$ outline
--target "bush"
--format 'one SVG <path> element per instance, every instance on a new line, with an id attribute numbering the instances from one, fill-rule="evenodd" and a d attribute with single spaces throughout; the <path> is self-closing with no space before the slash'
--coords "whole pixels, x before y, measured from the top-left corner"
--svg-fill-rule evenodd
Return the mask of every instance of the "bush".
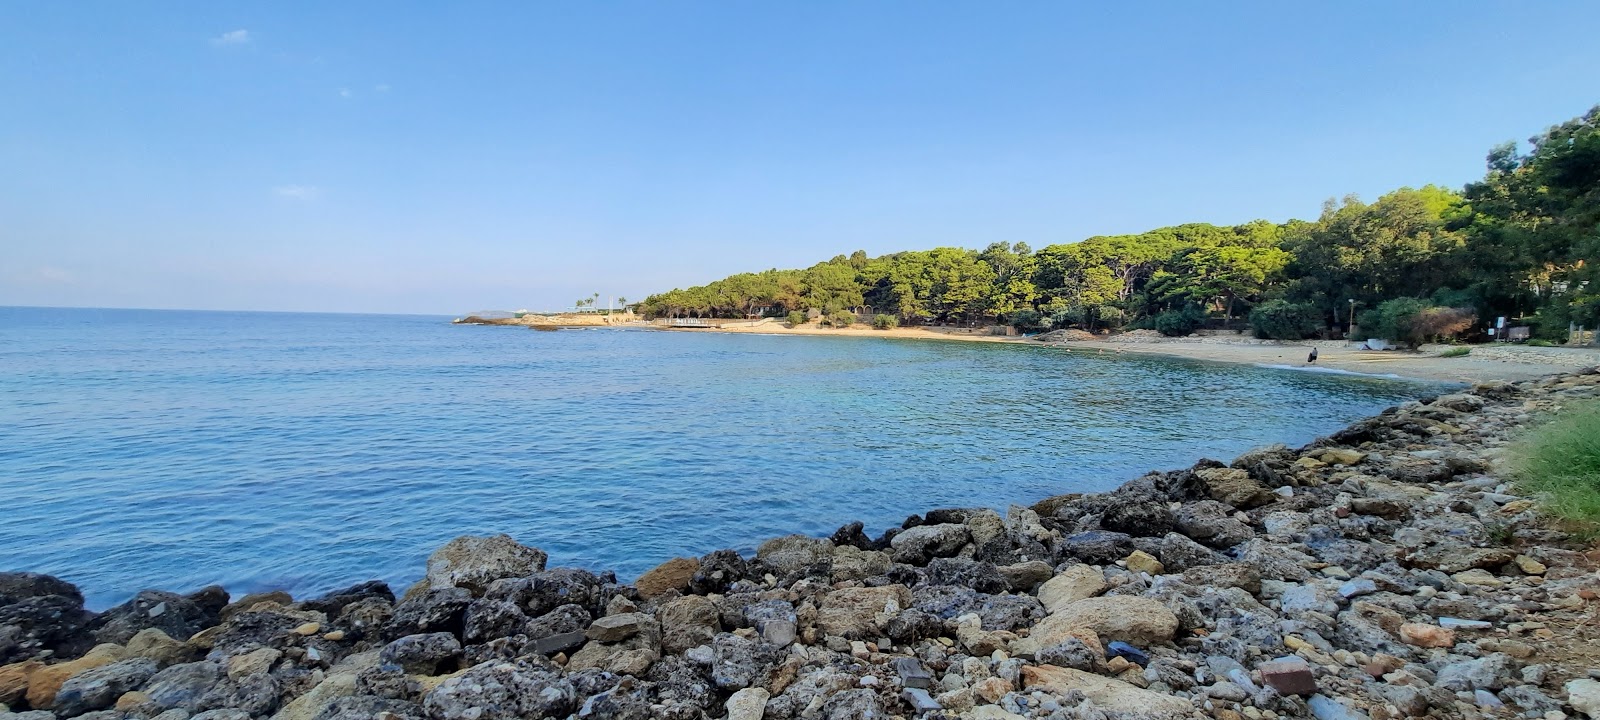
<path id="1" fill-rule="evenodd" d="M 1256 307 L 1250 314 L 1248 320 L 1256 338 L 1283 340 L 1298 340 L 1315 335 L 1322 328 L 1323 314 L 1313 306 L 1288 302 L 1284 300 L 1270 300 Z"/>
<path id="2" fill-rule="evenodd" d="M 1526 345 L 1534 347 L 1557 347 L 1557 344 L 1544 339 L 1535 339 L 1527 341 Z"/>
<path id="3" fill-rule="evenodd" d="M 1198 328 L 1204 319 L 1204 311 L 1192 305 L 1179 310 L 1169 310 L 1156 315 L 1153 323 L 1154 329 L 1166 336 L 1183 336 L 1191 334 Z"/>
<path id="4" fill-rule="evenodd" d="M 1512 468 L 1519 488 L 1539 496 L 1544 511 L 1574 524 L 1582 532 L 1593 535 L 1600 531 L 1600 403 L 1591 401 L 1584 404 L 1573 405 L 1546 424 L 1534 429 L 1513 445 Z"/>
<path id="5" fill-rule="evenodd" d="M 853 324 L 856 320 L 855 314 L 840 311 L 827 316 L 826 320 L 829 325 L 836 328 L 846 328 Z"/>
<path id="6" fill-rule="evenodd" d="M 1445 358 L 1450 358 L 1468 356 L 1471 352 L 1471 348 L 1465 347 L 1453 347 L 1445 350 L 1439 353 L 1436 357 Z"/>
<path id="7" fill-rule="evenodd" d="M 878 314 L 873 317 L 872 325 L 875 329 L 884 330 L 893 329 L 899 325 L 899 319 L 896 315 L 882 314 Z"/>
<path id="8" fill-rule="evenodd" d="M 1020 329 L 1030 329 L 1040 327 L 1044 321 L 1044 315 L 1035 309 L 1027 308 L 1010 313 L 1009 324 Z"/>
<path id="9" fill-rule="evenodd" d="M 1381 303 L 1375 308 L 1362 313 L 1360 320 L 1361 328 L 1368 337 L 1377 337 L 1415 347 L 1430 338 L 1451 338 L 1463 331 L 1471 328 L 1476 321 L 1476 312 L 1469 308 L 1453 308 L 1431 307 L 1424 301 L 1416 298 L 1398 298 Z"/>
<path id="10" fill-rule="evenodd" d="M 808 319 L 807 314 L 802 311 L 796 310 L 788 313 L 787 318 L 788 325 L 797 326 L 804 325 Z"/>

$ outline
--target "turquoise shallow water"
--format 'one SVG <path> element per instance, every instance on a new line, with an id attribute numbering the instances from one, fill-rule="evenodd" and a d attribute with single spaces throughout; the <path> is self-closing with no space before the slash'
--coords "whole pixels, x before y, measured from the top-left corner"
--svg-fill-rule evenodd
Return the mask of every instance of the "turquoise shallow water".
<path id="1" fill-rule="evenodd" d="M 1184 467 L 1202 457 L 1228 459 L 1252 446 L 1279 441 L 1298 444 L 1430 389 L 1431 385 L 1159 358 L 1068 353 L 1056 348 L 878 339 L 754 336 L 598 329 L 549 333 L 515 328 L 454 326 L 437 317 L 0 308 L 0 568 L 54 573 L 81 585 L 93 606 L 104 608 L 147 586 L 184 591 L 217 582 L 236 592 L 280 587 L 305 595 L 376 577 L 401 585 L 419 577 L 428 552 L 462 533 L 503 532 L 550 552 L 552 564 L 616 570 L 625 580 L 667 558 L 730 547 L 748 551 L 763 538 L 794 532 L 824 534 L 859 518 L 872 534 L 932 507 L 1023 504 L 1057 493 L 1109 489 L 1150 469 Z"/>

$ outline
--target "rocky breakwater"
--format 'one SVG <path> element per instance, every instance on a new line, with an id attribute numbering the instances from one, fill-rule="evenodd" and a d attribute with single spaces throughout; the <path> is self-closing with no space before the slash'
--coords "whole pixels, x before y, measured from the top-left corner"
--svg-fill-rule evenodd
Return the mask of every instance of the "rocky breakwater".
<path id="1" fill-rule="evenodd" d="M 1297 450 L 1278 446 L 1180 471 L 1148 474 L 1109 494 L 1052 497 L 1029 508 L 934 510 L 874 539 L 853 523 L 826 539 L 793 535 L 768 541 L 750 558 L 730 550 L 669 561 L 627 585 L 608 573 L 546 566 L 546 554 L 503 537 L 459 537 L 430 557 L 425 579 L 397 598 L 381 583 L 367 583 L 311 600 L 271 593 L 232 599 L 215 587 L 188 596 L 150 590 L 103 614 L 86 613 L 76 587 L 53 578 L 21 572 L 0 577 L 0 719 L 243 720 L 509 720 L 513 718 L 849 719 L 872 718 L 1283 718 L 1600 718 L 1600 682 L 1594 680 L 1596 575 L 1589 556 L 1540 522 L 1531 499 L 1516 497 L 1495 473 L 1502 446 L 1537 413 L 1600 392 L 1600 373 L 1515 384 L 1494 384 L 1401 406 Z"/>

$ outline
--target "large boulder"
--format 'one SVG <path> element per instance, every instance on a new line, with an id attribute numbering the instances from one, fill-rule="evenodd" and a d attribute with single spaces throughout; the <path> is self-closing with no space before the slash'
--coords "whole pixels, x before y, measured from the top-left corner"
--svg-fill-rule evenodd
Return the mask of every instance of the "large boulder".
<path id="1" fill-rule="evenodd" d="M 1121 641 L 1142 647 L 1171 641 L 1179 626 L 1178 619 L 1171 610 L 1157 600 L 1135 596 L 1103 596 L 1076 601 L 1056 610 L 1035 626 L 1033 633 L 1052 636 L 1067 628 L 1080 628 L 1092 630 L 1105 641 Z"/>
<path id="2" fill-rule="evenodd" d="M 1254 537 L 1254 532 L 1248 525 L 1233 517 L 1234 509 L 1215 500 L 1206 500 L 1183 505 L 1176 518 L 1176 527 L 1179 532 L 1210 547 L 1222 549 L 1233 547 Z"/>
<path id="3" fill-rule="evenodd" d="M 902 585 L 890 585 L 878 587 L 847 588 L 834 591 L 823 596 L 817 617 L 817 626 L 826 634 L 852 639 L 875 638 L 881 636 L 885 624 L 902 610 L 911 606 L 912 595 L 909 589 Z"/>
<path id="4" fill-rule="evenodd" d="M 662 605 L 657 614 L 662 628 L 662 650 L 669 654 L 679 654 L 691 648 L 709 643 L 720 629 L 719 611 L 714 602 L 702 596 L 690 595 L 672 600 Z"/>
<path id="5" fill-rule="evenodd" d="M 699 559 L 679 557 L 667 561 L 641 575 L 634 584 L 641 598 L 650 599 L 664 594 L 669 591 L 684 591 L 688 589 L 691 581 L 700 568 Z"/>
<path id="6" fill-rule="evenodd" d="M 1078 601 L 1097 595 L 1107 587 L 1102 571 L 1090 565 L 1076 564 L 1066 568 L 1040 586 L 1037 595 L 1047 612 L 1054 612 Z"/>
<path id="7" fill-rule="evenodd" d="M 790 535 L 768 540 L 758 547 L 756 559 L 780 580 L 790 580 L 801 577 L 829 577 L 832 568 L 833 546 L 829 540 L 801 535 Z"/>
<path id="8" fill-rule="evenodd" d="M 51 596 L 65 597 L 81 606 L 83 602 L 83 596 L 77 587 L 71 583 L 48 575 L 29 572 L 0 572 L 0 606 L 10 605 L 29 598 Z"/>
<path id="9" fill-rule="evenodd" d="M 966 525 L 954 523 L 915 526 L 896 534 L 890 542 L 894 561 L 914 565 L 924 565 L 932 558 L 953 556 L 971 539 L 970 530 Z"/>
<path id="10" fill-rule="evenodd" d="M 1129 554 L 1134 548 L 1131 536 L 1124 533 L 1100 530 L 1077 533 L 1063 538 L 1060 543 L 1062 553 L 1084 562 L 1096 564 L 1111 564 Z"/>
<path id="11" fill-rule="evenodd" d="M 731 584 L 743 579 L 748 569 L 748 564 L 740 554 L 733 550 L 725 549 L 712 552 L 699 560 L 699 567 L 690 582 L 690 593 L 702 595 L 725 592 Z"/>
<path id="12" fill-rule="evenodd" d="M 55 695 L 53 708 L 57 715 L 65 718 L 111 707 L 122 694 L 138 688 L 159 671 L 156 662 L 147 658 L 133 658 L 94 668 L 74 676 L 66 681 Z"/>
<path id="13" fill-rule="evenodd" d="M 492 662 L 481 664 L 443 682 L 426 696 L 423 703 L 425 714 L 432 720 L 512 720 L 546 718 L 564 718 L 577 709 L 579 697 L 572 683 L 562 676 L 559 668 L 540 661 L 524 659 L 512 662 Z"/>
<path id="14" fill-rule="evenodd" d="M 112 608 L 95 618 L 89 626 L 97 642 L 125 644 L 138 632 L 147 628 L 158 628 L 170 637 L 187 639 L 207 627 L 216 624 L 221 607 L 209 608 L 189 598 L 170 592 L 155 590 L 146 590 L 140 592 L 127 602 Z"/>
<path id="15" fill-rule="evenodd" d="M 364 582 L 342 589 L 333 591 L 318 598 L 301 603 L 301 609 L 322 612 L 329 617 L 338 617 L 345 607 L 360 601 L 376 598 L 392 605 L 397 600 L 389 586 L 383 581 L 374 580 Z"/>
<path id="16" fill-rule="evenodd" d="M 1126 682 L 1075 669 L 1045 665 L 1022 667 L 1022 678 L 1025 688 L 1040 689 L 1055 695 L 1067 695 L 1076 690 L 1100 708 L 1120 715 L 1155 718 L 1185 718 L 1194 714 L 1195 710 L 1189 701 L 1170 695 L 1142 689 Z"/>
<path id="17" fill-rule="evenodd" d="M 47 650 L 57 657 L 74 657 L 82 654 L 95 644 L 89 630 L 93 616 L 83 608 L 83 600 L 74 591 L 74 595 L 36 595 L 22 598 L 9 604 L 0 605 L 0 665 L 39 656 Z"/>
<path id="18" fill-rule="evenodd" d="M 163 710 L 179 709 L 192 713 L 201 712 L 203 701 L 209 692 L 224 676 L 223 668 L 215 662 L 196 662 L 171 666 L 155 674 L 142 691 L 153 704 Z"/>
<path id="19" fill-rule="evenodd" d="M 453 671 L 462 653 L 462 646 L 455 636 L 446 632 L 439 632 L 406 636 L 389 643 L 380 652 L 379 659 L 381 663 L 398 665 L 409 673 L 428 676 L 437 675 Z"/>
<path id="20" fill-rule="evenodd" d="M 465 589 L 475 596 L 482 596 L 492 582 L 504 578 L 526 577 L 544 570 L 547 559 L 547 554 L 538 549 L 522 545 L 507 535 L 502 534 L 487 537 L 463 536 L 456 538 L 434 552 L 428 557 L 425 577 L 421 584 L 427 589 L 434 590 L 457 587 Z"/>
<path id="21" fill-rule="evenodd" d="M 472 593 L 465 588 L 447 587 L 425 591 L 407 598 L 394 608 L 392 615 L 383 627 L 383 636 L 392 640 L 409 635 L 434 632 L 461 633 L 464 615 L 473 600 Z"/>
<path id="22" fill-rule="evenodd" d="M 1195 475 L 1200 479 L 1212 499 L 1235 507 L 1247 509 L 1263 505 L 1274 500 L 1275 496 L 1245 470 L 1234 468 L 1209 468 L 1195 471 Z"/>

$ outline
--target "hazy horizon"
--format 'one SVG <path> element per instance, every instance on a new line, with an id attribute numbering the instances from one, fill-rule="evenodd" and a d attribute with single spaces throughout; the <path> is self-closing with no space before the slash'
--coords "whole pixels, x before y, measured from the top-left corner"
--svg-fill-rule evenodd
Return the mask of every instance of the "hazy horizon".
<path id="1" fill-rule="evenodd" d="M 204 6 L 162 13 L 124 4 L 38 4 L 0 9 L 0 88 L 13 111 L 0 116 L 1 306 L 457 314 L 480 309 L 558 309 L 592 293 L 633 298 L 746 270 L 803 266 L 861 248 L 870 254 L 1001 241 L 1046 245 L 1188 222 L 1313 219 L 1325 199 L 1432 183 L 1454 187 L 1482 176 L 1484 155 L 1496 143 L 1525 138 L 1600 103 L 1600 48 L 1588 36 L 1600 22 L 1600 4 L 1542 4 L 1534 43 L 1527 7 L 1510 4 L 1295 6 L 1261 2 L 1223 6 L 1149 5 L 1132 8 L 923 4 L 752 6 L 717 4 L 427 8 L 403 14 L 379 3 L 297 8 Z"/>

